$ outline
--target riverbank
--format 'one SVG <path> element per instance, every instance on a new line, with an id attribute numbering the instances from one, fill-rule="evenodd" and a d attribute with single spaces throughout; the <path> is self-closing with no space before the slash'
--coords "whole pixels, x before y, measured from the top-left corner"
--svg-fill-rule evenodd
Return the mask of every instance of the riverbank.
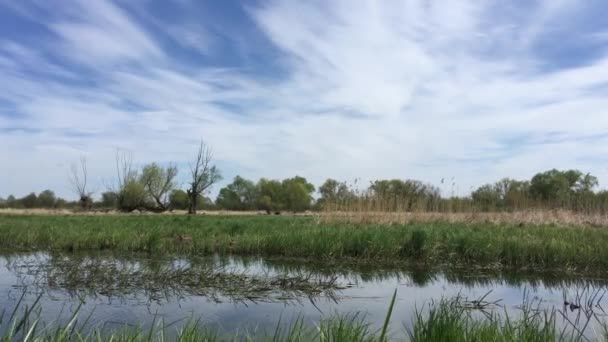
<path id="1" fill-rule="evenodd" d="M 393 262 L 480 266 L 494 268 L 506 267 L 529 270 L 554 269 L 563 272 L 605 272 L 608 268 L 608 230 L 601 228 L 540 225 L 435 222 L 403 224 L 370 224 L 322 221 L 315 217 L 247 216 L 90 216 L 1 215 L 0 220 L 0 248 L 7 250 L 81 251 L 102 250 L 121 252 L 145 252 L 157 254 L 169 254 L 176 253 L 202 255 L 213 253 L 281 257 L 310 258 L 320 260 L 345 260 L 352 259 L 363 262 Z"/>

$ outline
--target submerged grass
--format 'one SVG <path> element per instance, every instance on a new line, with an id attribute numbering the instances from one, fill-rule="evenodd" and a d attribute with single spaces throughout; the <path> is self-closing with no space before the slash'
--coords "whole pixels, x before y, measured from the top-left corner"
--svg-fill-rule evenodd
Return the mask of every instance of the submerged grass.
<path id="1" fill-rule="evenodd" d="M 117 258 L 107 255 L 100 257 L 72 255 L 56 255 L 47 259 L 23 261 L 7 259 L 7 269 L 12 271 L 19 278 L 17 287 L 47 290 L 64 290 L 73 295 L 100 295 L 111 297 L 142 296 L 151 301 L 161 302 L 171 297 L 204 296 L 216 302 L 226 301 L 243 302 L 247 301 L 266 302 L 297 300 L 302 296 L 313 299 L 319 297 L 336 298 L 336 291 L 342 289 L 335 276 L 299 272 L 267 274 L 268 272 L 252 273 L 224 266 L 211 260 L 192 261 L 168 259 L 129 259 Z"/>
<path id="2" fill-rule="evenodd" d="M 400 224 L 369 224 L 338 222 L 321 222 L 315 217 L 283 217 L 261 216 L 240 217 L 198 216 L 46 216 L 0 215 L 0 250 L 44 250 L 77 251 L 106 250 L 120 252 L 144 252 L 167 255 L 175 253 L 201 255 L 214 253 L 342 260 L 351 258 L 363 261 L 411 262 L 433 264 L 460 264 L 531 269 L 557 269 L 564 271 L 601 273 L 608 268 L 608 229 L 584 227 L 568 227 L 549 225 L 537 225 L 435 222 Z"/>

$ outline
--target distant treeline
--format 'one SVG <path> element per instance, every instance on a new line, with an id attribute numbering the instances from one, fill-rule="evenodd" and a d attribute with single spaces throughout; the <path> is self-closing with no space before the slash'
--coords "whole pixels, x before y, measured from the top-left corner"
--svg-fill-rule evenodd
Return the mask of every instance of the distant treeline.
<path id="1" fill-rule="evenodd" d="M 608 191 L 595 191 L 599 183 L 596 177 L 576 170 L 560 171 L 554 169 L 537 174 L 529 180 L 520 181 L 509 179 L 503 179 L 495 183 L 481 186 L 465 197 L 442 196 L 439 187 L 414 180 L 377 180 L 362 189 L 359 185 L 328 179 L 317 189 L 303 177 L 298 176 L 282 180 L 261 179 L 256 182 L 238 176 L 228 185 L 220 189 L 219 194 L 214 201 L 200 193 L 196 194 L 196 209 L 214 210 L 219 209 L 244 211 L 251 210 L 262 210 L 270 213 L 284 211 L 298 212 L 312 210 L 346 211 L 350 210 L 391 211 L 426 211 L 449 212 L 472 211 L 507 211 L 533 209 L 563 209 L 586 212 L 605 213 L 608 207 Z M 69 201 L 56 197 L 53 191 L 47 190 L 38 194 L 32 193 L 22 198 L 16 198 L 12 195 L 0 200 L 0 207 L 17 208 L 80 208 L 86 210 L 96 208 L 115 209 L 123 211 L 142 210 L 158 211 L 173 210 L 188 210 L 192 208 L 191 189 L 179 189 L 174 181 L 178 169 L 174 166 L 163 167 L 153 163 L 144 166 L 138 171 L 127 170 L 123 172 L 116 188 L 102 193 L 98 201 L 93 201 L 92 196 L 82 188 L 77 192 L 82 196 L 79 201 Z M 220 179 L 219 171 L 215 168 L 212 182 L 207 182 L 204 191 Z M 313 196 L 318 189 L 318 196 Z"/>

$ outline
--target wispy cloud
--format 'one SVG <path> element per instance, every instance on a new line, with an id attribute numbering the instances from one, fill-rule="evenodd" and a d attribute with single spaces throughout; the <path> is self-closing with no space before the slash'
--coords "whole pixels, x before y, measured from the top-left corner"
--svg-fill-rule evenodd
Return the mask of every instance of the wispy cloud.
<path id="1" fill-rule="evenodd" d="M 70 6 L 54 9 L 48 19 L 38 18 L 39 2 L 29 2 L 15 10 L 5 6 L 5 12 L 30 26 L 34 17 L 40 20 L 49 35 L 40 44 L 0 31 L 0 100 L 10 105 L 0 107 L 0 139 L 2 160 L 12 160 L 1 191 L 18 193 L 52 187 L 65 194 L 65 164 L 88 152 L 97 179 L 111 178 L 114 147 L 132 148 L 139 162 L 156 160 L 186 163 L 201 136 L 214 145 L 218 161 L 229 178 L 242 171 L 246 177 L 285 177 L 300 173 L 318 183 L 328 176 L 341 179 L 392 177 L 415 178 L 437 183 L 441 178 L 454 176 L 463 194 L 472 186 L 506 176 L 529 177 L 536 171 L 553 167 L 571 167 L 590 171 L 608 181 L 603 155 L 608 152 L 608 118 L 605 114 L 608 77 L 608 52 L 599 50 L 591 37 L 602 37 L 606 29 L 585 28 L 579 19 L 599 10 L 579 1 L 543 1 L 523 4 L 498 2 L 413 0 L 397 2 L 355 1 L 273 1 L 239 6 L 240 17 L 227 7 L 222 22 L 195 19 L 202 10 L 195 1 L 168 8 L 184 18 L 170 21 L 155 15 L 163 2 L 116 3 L 108 1 L 69 1 Z M 574 49 L 550 56 L 537 47 L 563 44 L 554 35 L 566 29 L 578 33 L 573 38 L 597 51 L 575 63 L 563 63 L 564 54 L 577 54 Z M 255 53 L 255 62 L 238 52 L 245 50 Z M 39 168 L 44 167 L 45 177 L 39 177 Z M 226 32 L 216 32 L 224 24 Z"/>

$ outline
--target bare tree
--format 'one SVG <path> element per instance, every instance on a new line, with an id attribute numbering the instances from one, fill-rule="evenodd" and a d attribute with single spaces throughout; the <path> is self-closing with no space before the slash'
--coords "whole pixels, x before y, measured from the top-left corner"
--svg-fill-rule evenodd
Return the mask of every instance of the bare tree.
<path id="1" fill-rule="evenodd" d="M 213 155 L 211 147 L 205 144 L 205 142 L 201 140 L 197 155 L 195 164 L 190 166 L 192 179 L 191 180 L 190 187 L 187 191 L 189 199 L 189 214 L 196 214 L 198 200 L 199 196 L 211 187 L 211 186 L 222 178 L 220 172 L 215 165 L 212 165 Z"/>
<path id="2" fill-rule="evenodd" d="M 90 210 L 92 206 L 92 192 L 87 192 L 87 180 L 88 174 L 86 158 L 82 156 L 79 161 L 79 163 L 73 163 L 70 168 L 68 176 L 70 182 L 72 186 L 73 190 L 79 197 L 79 202 L 82 209 L 86 210 Z"/>
<path id="3" fill-rule="evenodd" d="M 124 190 L 124 189 L 129 182 L 136 177 L 136 171 L 134 171 L 132 167 L 133 163 L 133 155 L 129 152 L 120 149 L 116 149 L 115 156 L 115 163 L 117 175 L 117 182 L 116 187 L 112 190 L 117 193 L 117 194 Z"/>
<path id="4" fill-rule="evenodd" d="M 146 194 L 144 186 L 138 180 L 138 170 L 133 168 L 133 157 L 131 153 L 123 150 L 117 149 L 115 154 L 116 172 L 116 182 L 114 186 L 110 188 L 116 195 L 118 209 L 124 211 L 130 211 L 143 208 Z"/>

